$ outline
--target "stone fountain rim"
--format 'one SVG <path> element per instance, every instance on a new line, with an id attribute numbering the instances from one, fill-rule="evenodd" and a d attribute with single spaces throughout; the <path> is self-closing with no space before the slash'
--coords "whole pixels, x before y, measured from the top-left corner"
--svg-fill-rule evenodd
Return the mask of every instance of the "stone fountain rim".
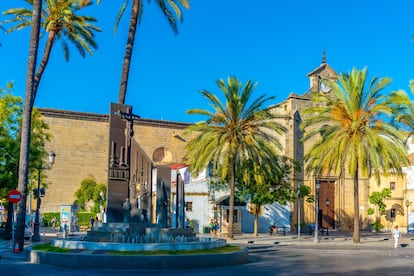
<path id="1" fill-rule="evenodd" d="M 207 237 L 208 241 L 190 241 L 186 242 L 144 243 L 125 243 L 103 242 L 80 241 L 78 240 L 70 240 L 62 238 L 54 239 L 50 242 L 53 246 L 70 249 L 100 250 L 132 251 L 140 251 L 163 250 L 191 250 L 208 249 L 222 247 L 226 245 L 226 240 L 217 238 L 208 238 Z"/>

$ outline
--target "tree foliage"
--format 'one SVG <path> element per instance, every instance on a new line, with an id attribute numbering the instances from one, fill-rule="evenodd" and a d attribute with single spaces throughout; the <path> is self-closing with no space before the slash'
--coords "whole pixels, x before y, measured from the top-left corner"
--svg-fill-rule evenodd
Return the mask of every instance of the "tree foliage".
<path id="1" fill-rule="evenodd" d="M 250 159 L 245 161 L 237 167 L 238 179 L 236 189 L 236 195 L 243 199 L 248 199 L 250 205 L 252 209 L 251 212 L 255 215 L 254 226 L 254 236 L 257 236 L 258 232 L 258 220 L 262 207 L 266 204 L 278 203 L 282 205 L 286 205 L 290 201 L 294 199 L 292 184 L 293 181 L 292 176 L 295 172 L 300 170 L 300 166 L 297 165 L 295 161 L 285 157 L 277 157 L 269 163 L 259 164 Z"/>
<path id="2" fill-rule="evenodd" d="M 90 177 L 86 178 L 81 182 L 80 187 L 74 194 L 75 198 L 75 203 L 79 206 L 81 211 L 91 211 L 99 214 L 101 204 L 104 208 L 105 206 L 106 190 L 106 186 L 103 184 L 97 183 L 94 177 L 90 176 Z"/>
<path id="3" fill-rule="evenodd" d="M 228 180 L 230 188 L 229 209 L 229 218 L 233 218 L 237 169 L 246 159 L 259 164 L 269 164 L 277 158 L 277 151 L 283 149 L 275 134 L 285 133 L 285 127 L 278 123 L 277 119 L 286 117 L 274 112 L 273 107 L 265 107 L 266 102 L 274 98 L 263 95 L 252 100 L 252 94 L 257 84 L 250 80 L 243 84 L 235 77 L 228 77 L 227 83 L 222 79 L 217 81 L 217 85 L 223 93 L 226 102 L 221 102 L 217 95 L 205 90 L 200 91 L 206 99 L 212 110 L 194 109 L 187 111 L 188 114 L 196 114 L 208 118 L 204 121 L 199 122 L 188 127 L 185 134 L 192 138 L 187 145 L 186 159 L 189 163 L 190 172 L 197 174 L 205 169 L 210 163 L 223 180 Z M 228 237 L 233 239 L 233 223 L 228 223 Z"/>
<path id="4" fill-rule="evenodd" d="M 368 82 L 367 77 L 367 69 L 360 70 L 354 69 L 348 73 L 341 73 L 338 80 L 339 84 L 332 82 L 327 83 L 333 94 L 313 93 L 312 98 L 313 106 L 304 110 L 304 117 L 302 128 L 306 130 L 304 140 L 316 138 L 316 142 L 304 157 L 306 164 L 306 173 L 317 177 L 334 173 L 341 177 L 345 171 L 353 178 L 354 202 L 354 225 L 353 242 L 360 243 L 359 216 L 359 176 L 369 177 L 374 174 L 378 180 L 381 174 L 387 175 L 394 172 L 402 175 L 402 166 L 408 165 L 408 158 L 405 143 L 405 132 L 399 130 L 393 119 L 398 115 L 398 107 L 399 101 L 389 94 L 382 92 L 391 82 L 390 78 L 379 78 L 375 76 Z"/>
<path id="5" fill-rule="evenodd" d="M 127 39 L 121 74 L 119 97 L 118 98 L 118 103 L 125 104 L 130 67 L 134 46 L 137 27 L 141 21 L 141 17 L 143 13 L 144 5 L 144 1 L 136 0 L 132 0 L 131 9 L 131 14 L 129 22 Z M 189 0 L 157 0 L 156 2 L 162 13 L 167 19 L 175 34 L 178 33 L 177 22 L 181 22 L 183 20 L 182 9 L 190 9 Z M 122 4 L 115 23 L 114 31 L 116 32 L 121 19 L 131 0 L 124 0 Z M 98 0 L 99 4 L 102 0 Z M 146 2 L 151 2 L 150 0 Z"/>
<path id="6" fill-rule="evenodd" d="M 377 212 L 377 217 L 378 217 L 383 213 L 384 213 L 387 206 L 384 201 L 386 199 L 390 199 L 392 194 L 391 189 L 389 188 L 384 188 L 381 192 L 375 191 L 370 194 L 369 199 L 370 204 L 372 204 L 376 206 Z M 372 214 L 373 214 L 372 211 L 368 211 Z"/>
<path id="7" fill-rule="evenodd" d="M 92 56 L 93 53 L 92 48 L 97 50 L 98 46 L 94 39 L 95 33 L 102 30 L 93 24 L 97 21 L 93 16 L 78 15 L 82 9 L 91 5 L 91 1 L 69 0 L 46 0 L 42 10 L 42 30 L 47 33 L 45 47 L 41 61 L 36 73 L 34 86 L 33 88 L 34 92 L 33 101 L 35 98 L 40 81 L 47 66 L 51 52 L 56 41 L 60 39 L 65 60 L 69 62 L 70 54 L 69 43 L 73 44 L 83 58 L 87 53 Z M 6 31 L 11 32 L 22 29 L 27 27 L 31 27 L 32 21 L 32 7 L 28 8 L 14 8 L 4 11 L 3 14 L 13 16 L 5 21 L 1 23 L 7 25 L 9 24 L 14 25 Z M 33 0 L 26 0 L 30 7 L 33 5 Z"/>
<path id="8" fill-rule="evenodd" d="M 8 83 L 4 89 L 0 88 L 0 199 L 5 198 L 8 192 L 17 187 L 19 158 L 22 115 L 22 98 L 13 95 L 13 83 Z M 30 148 L 29 173 L 29 178 L 33 180 L 32 185 L 37 184 L 37 168 L 41 167 L 43 157 L 47 155 L 44 146 L 46 142 L 50 140 L 50 135 L 47 131 L 49 127 L 42 120 L 40 112 L 35 108 L 32 113 L 31 141 Z M 41 175 L 42 186 L 46 186 L 44 175 Z"/>

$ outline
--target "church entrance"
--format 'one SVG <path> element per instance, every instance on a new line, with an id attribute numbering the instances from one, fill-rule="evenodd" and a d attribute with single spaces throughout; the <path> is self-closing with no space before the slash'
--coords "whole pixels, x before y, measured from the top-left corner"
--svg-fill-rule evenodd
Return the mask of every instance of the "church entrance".
<path id="1" fill-rule="evenodd" d="M 333 229 L 335 228 L 335 180 L 325 179 L 321 179 L 320 183 L 319 196 L 319 203 L 318 201 L 319 209 L 319 220 L 322 228 Z"/>

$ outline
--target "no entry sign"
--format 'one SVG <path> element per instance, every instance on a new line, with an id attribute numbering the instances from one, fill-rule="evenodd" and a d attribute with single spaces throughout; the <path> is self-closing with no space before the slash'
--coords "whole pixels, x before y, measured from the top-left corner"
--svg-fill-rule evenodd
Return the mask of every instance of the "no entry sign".
<path id="1" fill-rule="evenodd" d="M 15 204 L 13 203 L 18 203 L 22 198 L 22 197 L 21 193 L 17 190 L 11 190 L 8 194 L 8 199 L 11 203 Z"/>

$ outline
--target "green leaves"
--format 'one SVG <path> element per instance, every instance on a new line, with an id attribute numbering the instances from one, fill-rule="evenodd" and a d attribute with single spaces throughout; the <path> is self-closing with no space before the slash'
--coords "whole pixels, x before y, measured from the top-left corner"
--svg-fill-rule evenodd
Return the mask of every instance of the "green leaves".
<path id="1" fill-rule="evenodd" d="M 246 193 L 257 194 L 260 201 L 267 202 L 273 198 L 269 193 L 269 183 L 273 182 L 271 168 L 275 168 L 275 173 L 279 171 L 279 167 L 273 165 L 278 163 L 277 151 L 283 149 L 275 134 L 283 134 L 286 130 L 284 126 L 278 123 L 277 119 L 286 117 L 278 114 L 265 104 L 274 97 L 259 96 L 255 99 L 250 98 L 257 84 L 250 80 L 243 84 L 235 77 L 228 77 L 226 83 L 222 78 L 216 82 L 224 97 L 225 102 L 221 102 L 218 96 L 206 90 L 202 90 L 201 94 L 206 98 L 209 109 L 191 109 L 186 113 L 200 115 L 207 118 L 203 121 L 192 125 L 187 128 L 185 135 L 191 138 L 187 145 L 187 153 L 185 157 L 191 172 L 196 175 L 203 170 L 210 164 L 216 169 L 216 174 L 230 184 L 230 205 L 229 217 L 233 217 L 234 200 L 236 185 L 236 177 L 240 179 L 237 183 L 246 183 L 245 178 L 255 182 L 248 182 L 257 184 L 256 189 Z M 259 173 L 250 175 L 243 174 L 240 168 L 247 167 Z M 231 239 L 233 224 L 229 223 L 228 233 Z M 242 186 L 238 189 L 250 188 Z M 263 189 L 268 191 L 262 193 Z M 280 192 L 285 191 L 279 188 Z"/>
<path id="2" fill-rule="evenodd" d="M 8 83 L 5 89 L 0 88 L 0 198 L 5 198 L 8 191 L 17 187 L 18 173 L 18 168 L 20 149 L 20 138 L 23 107 L 21 98 L 13 95 L 13 83 Z M 44 147 L 45 143 L 51 138 L 47 131 L 48 127 L 41 119 L 41 115 L 37 109 L 33 109 L 32 118 L 30 151 L 29 170 L 29 175 L 33 178 L 37 178 L 37 170 L 46 154 Z"/>
<path id="3" fill-rule="evenodd" d="M 100 209 L 100 205 L 104 206 L 106 197 L 106 185 L 97 183 L 94 177 L 90 176 L 90 177 L 86 178 L 81 182 L 80 187 L 74 194 L 77 203 L 82 211 L 91 211 L 99 214 Z"/>
<path id="4" fill-rule="evenodd" d="M 317 139 L 311 150 L 306 153 L 305 159 L 307 163 L 306 170 L 307 174 L 332 173 L 341 174 L 341 170 L 345 167 L 350 175 L 354 175 L 357 168 L 365 177 L 374 174 L 378 176 L 382 173 L 387 174 L 393 169 L 401 174 L 401 166 L 408 164 L 407 154 L 405 148 L 405 133 L 400 130 L 394 122 L 398 114 L 398 108 L 403 101 L 402 95 L 383 93 L 383 89 L 390 83 L 391 79 L 374 77 L 368 82 L 367 77 L 367 69 L 358 70 L 354 68 L 351 72 L 339 75 L 339 84 L 333 82 L 329 84 L 333 91 L 333 96 L 317 93 L 313 95 L 312 106 L 304 110 L 304 119 L 301 127 L 306 131 L 303 141 Z"/>

